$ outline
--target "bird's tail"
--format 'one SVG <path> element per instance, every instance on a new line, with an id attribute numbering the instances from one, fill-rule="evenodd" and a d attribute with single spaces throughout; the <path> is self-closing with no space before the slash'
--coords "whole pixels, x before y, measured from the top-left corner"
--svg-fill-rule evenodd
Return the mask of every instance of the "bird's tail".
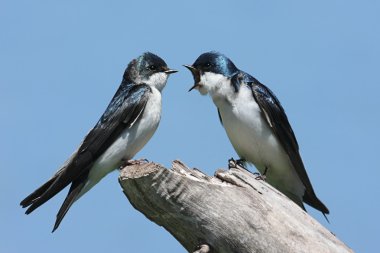
<path id="1" fill-rule="evenodd" d="M 24 208 L 28 207 L 28 208 L 25 213 L 29 214 L 54 196 L 68 184 L 57 189 L 55 187 L 54 192 L 50 192 L 53 185 L 56 185 L 57 180 L 59 179 L 61 170 L 60 170 L 49 180 L 33 192 L 20 202 L 20 205 Z M 51 194 L 46 194 L 49 193 Z"/>
<path id="2" fill-rule="evenodd" d="M 53 228 L 52 232 L 54 232 L 59 226 L 64 217 L 74 202 L 81 196 L 81 192 L 84 187 L 86 183 L 86 179 L 88 175 L 88 173 L 83 173 L 79 178 L 72 182 L 70 189 L 56 217 L 56 221 Z"/>
<path id="3" fill-rule="evenodd" d="M 322 201 L 320 201 L 314 192 L 310 193 L 306 191 L 304 196 L 303 197 L 303 201 L 307 204 L 316 209 L 322 212 L 327 221 L 329 222 L 329 221 L 326 216 L 326 214 L 329 214 L 329 212 L 328 208 L 324 205 Z"/>
<path id="4" fill-rule="evenodd" d="M 64 169 L 61 169 L 49 180 L 37 189 L 23 200 L 21 201 L 20 205 L 24 208 L 28 207 L 25 213 L 29 214 L 53 197 L 64 188 L 69 184 L 72 183 L 69 191 L 62 206 L 57 214 L 56 221 L 52 232 L 54 232 L 58 227 L 69 209 L 72 205 L 79 197 L 82 190 L 85 185 L 88 173 L 84 173 L 77 178 L 73 182 L 61 174 L 64 174 Z"/>
<path id="5" fill-rule="evenodd" d="M 72 182 L 64 175 L 67 174 L 66 171 L 70 166 L 77 152 L 76 150 L 66 161 L 62 166 L 53 176 L 53 177 L 37 189 L 20 202 L 20 205 L 24 208 L 28 207 L 25 213 L 29 214 L 56 195 L 59 192 Z"/>

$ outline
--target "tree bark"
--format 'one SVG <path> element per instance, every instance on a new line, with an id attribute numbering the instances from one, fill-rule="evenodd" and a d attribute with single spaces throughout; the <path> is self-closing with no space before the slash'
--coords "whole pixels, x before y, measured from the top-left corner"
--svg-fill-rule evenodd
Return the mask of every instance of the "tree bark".
<path id="1" fill-rule="evenodd" d="M 180 161 L 174 161 L 172 169 L 166 169 L 161 164 L 136 162 L 124 167 L 120 173 L 119 180 L 125 194 L 134 208 L 141 212 L 149 219 L 167 230 L 190 252 L 239 253 L 264 252 L 269 253 L 273 252 L 290 253 L 298 252 L 315 253 L 345 253 L 353 251 L 298 206 L 281 193 L 262 180 L 258 180 L 256 175 L 246 170 L 235 163 L 230 161 L 230 170 L 217 170 L 213 178 L 196 169 L 190 169 Z"/>

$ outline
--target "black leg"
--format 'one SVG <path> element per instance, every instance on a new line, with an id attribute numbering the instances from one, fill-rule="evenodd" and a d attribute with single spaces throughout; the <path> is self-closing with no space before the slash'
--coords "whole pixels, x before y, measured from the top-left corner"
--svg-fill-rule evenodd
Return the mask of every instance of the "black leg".
<path id="1" fill-rule="evenodd" d="M 247 170 L 246 166 L 245 168 L 246 160 L 243 158 L 239 159 L 235 162 L 239 165 L 239 166 Z"/>
<path id="2" fill-rule="evenodd" d="M 268 169 L 268 167 L 265 167 L 265 169 L 263 175 L 264 176 L 266 176 Z"/>
<path id="3" fill-rule="evenodd" d="M 268 167 L 266 166 L 264 170 L 263 174 L 258 173 L 254 173 L 257 175 L 255 179 L 260 180 L 266 181 L 266 175 L 268 171 Z"/>
<path id="4" fill-rule="evenodd" d="M 236 168 L 237 162 L 236 164 L 236 160 L 232 157 L 228 160 L 228 167 L 229 169 L 234 168 Z"/>
<path id="5" fill-rule="evenodd" d="M 246 170 L 248 169 L 245 166 L 246 160 L 243 158 L 241 158 L 237 160 L 233 159 L 235 158 L 230 158 L 228 161 L 228 165 L 229 169 L 233 168 L 237 168 L 237 166 L 238 166 Z"/>
<path id="6" fill-rule="evenodd" d="M 122 159 L 121 164 L 119 168 L 119 170 L 120 170 L 127 166 L 139 164 L 149 163 L 149 160 L 147 159 L 130 160 L 128 160 Z"/>

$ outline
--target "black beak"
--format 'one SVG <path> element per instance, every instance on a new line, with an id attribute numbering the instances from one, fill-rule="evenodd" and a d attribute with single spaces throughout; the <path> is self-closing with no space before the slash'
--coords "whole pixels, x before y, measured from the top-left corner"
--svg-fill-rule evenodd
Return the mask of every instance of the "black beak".
<path id="1" fill-rule="evenodd" d="M 189 90 L 189 92 L 195 88 L 197 88 L 199 86 L 200 78 L 200 71 L 198 69 L 191 65 L 182 65 L 187 68 L 191 71 L 191 72 L 193 76 L 194 80 L 194 84 Z"/>
<path id="2" fill-rule="evenodd" d="M 172 74 L 178 72 L 177 70 L 169 69 L 168 69 L 163 72 L 167 74 Z"/>

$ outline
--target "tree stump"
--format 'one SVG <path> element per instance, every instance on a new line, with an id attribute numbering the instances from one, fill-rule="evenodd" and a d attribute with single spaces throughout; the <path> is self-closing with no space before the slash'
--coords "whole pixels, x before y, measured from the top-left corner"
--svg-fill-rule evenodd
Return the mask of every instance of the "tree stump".
<path id="1" fill-rule="evenodd" d="M 119 181 L 125 194 L 134 208 L 141 212 L 149 219 L 167 230 L 190 252 L 204 253 L 208 252 L 221 253 L 229 253 L 234 252 L 241 253 L 264 252 L 269 253 L 273 252 L 290 253 L 300 252 L 311 253 L 347 253 L 352 251 L 334 235 L 284 195 L 262 180 L 257 180 L 257 176 L 231 161 L 229 170 L 217 170 L 213 178 L 196 169 L 190 169 L 180 161 L 174 161 L 172 169 L 168 169 L 157 163 L 146 163 L 138 162 L 130 164 L 122 169 L 119 177 Z"/>

